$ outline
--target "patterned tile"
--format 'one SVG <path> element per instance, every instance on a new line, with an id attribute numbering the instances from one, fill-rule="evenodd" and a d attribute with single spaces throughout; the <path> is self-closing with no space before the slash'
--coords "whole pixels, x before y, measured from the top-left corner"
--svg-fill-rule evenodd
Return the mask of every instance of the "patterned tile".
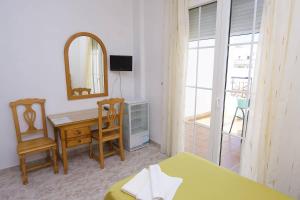
<path id="1" fill-rule="evenodd" d="M 56 176 L 53 172 L 52 168 L 47 168 L 32 172 L 28 174 L 29 180 L 29 184 L 24 186 L 21 182 L 19 167 L 15 167 L 6 169 L 0 171 L 0 200 L 61 200 L 65 199 L 72 200 L 83 200 L 87 199 L 91 200 L 102 199 L 107 189 L 117 181 L 128 176 L 133 174 L 150 165 L 159 162 L 167 157 L 161 153 L 158 145 L 150 144 L 139 150 L 132 152 L 126 152 L 126 160 L 122 162 L 117 155 L 105 159 L 105 169 L 100 170 L 98 162 L 89 158 L 87 152 L 75 152 L 69 155 L 69 170 L 67 175 L 63 174 L 62 164 L 60 162 L 60 172 Z"/>

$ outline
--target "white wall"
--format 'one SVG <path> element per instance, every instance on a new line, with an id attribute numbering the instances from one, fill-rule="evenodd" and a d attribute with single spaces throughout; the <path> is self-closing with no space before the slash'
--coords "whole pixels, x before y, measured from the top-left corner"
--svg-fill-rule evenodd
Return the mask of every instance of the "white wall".
<path id="1" fill-rule="evenodd" d="M 96 107 L 96 102 L 99 98 L 82 100 L 68 101 L 66 91 L 63 50 L 65 43 L 70 36 L 76 32 L 85 31 L 94 33 L 102 39 L 108 51 L 108 54 L 133 54 L 133 9 L 132 0 L 88 0 L 53 0 L 49 1 L 31 0 L 22 1 L 14 0 L 1 0 L 0 5 L 0 25 L 1 29 L 0 40 L 0 135 L 0 169 L 16 165 L 18 162 L 16 151 L 16 138 L 10 109 L 8 103 L 19 98 L 33 97 L 46 98 L 46 110 L 47 114 L 72 111 Z M 134 97 L 135 93 L 134 88 L 134 73 L 125 71 L 122 75 L 122 87 L 124 96 L 130 98 Z M 117 82 L 113 83 L 117 78 L 117 73 L 109 72 L 109 88 L 111 96 L 120 96 Z M 50 136 L 52 136 L 52 129 L 49 125 Z"/>
<path id="2" fill-rule="evenodd" d="M 165 0 L 153 0 L 149 1 L 145 0 L 144 3 L 144 53 L 145 70 L 146 90 L 146 97 L 150 102 L 150 139 L 157 143 L 161 144 L 161 139 L 163 128 L 162 129 L 163 109 L 163 85 L 164 59 L 164 19 Z"/>
<path id="3" fill-rule="evenodd" d="M 163 63 L 163 54 L 164 44 L 163 40 L 164 36 L 164 0 L 153 0 L 149 1 L 145 0 L 133 0 L 133 21 L 134 51 L 135 61 L 134 65 L 138 66 L 135 70 L 135 78 L 136 82 L 135 86 L 136 98 L 146 98 L 150 103 L 150 139 L 159 144 L 161 143 L 162 127 L 162 98 L 163 92 L 162 85 L 164 68 Z"/>
<path id="4" fill-rule="evenodd" d="M 135 96 L 138 98 L 145 99 L 146 97 L 146 87 L 145 62 L 145 44 L 144 46 L 145 41 L 144 28 L 145 30 L 144 17 L 144 0 L 133 0 L 133 42 L 134 50 L 133 54 L 134 60 L 133 66 L 135 78 L 135 81 L 139 84 L 135 84 Z"/>

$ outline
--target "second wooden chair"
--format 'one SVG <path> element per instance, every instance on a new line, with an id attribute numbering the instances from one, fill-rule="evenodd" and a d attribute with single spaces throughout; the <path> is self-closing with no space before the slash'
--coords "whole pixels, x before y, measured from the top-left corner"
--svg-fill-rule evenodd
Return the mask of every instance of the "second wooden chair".
<path id="1" fill-rule="evenodd" d="M 123 138 L 122 127 L 123 121 L 124 99 L 122 98 L 113 98 L 104 100 L 97 102 L 98 106 L 98 114 L 99 118 L 98 125 L 99 126 L 98 130 L 93 132 L 92 136 L 92 140 L 97 141 L 98 145 L 98 156 L 95 155 L 93 151 L 92 144 L 91 142 L 90 147 L 91 157 L 99 161 L 100 167 L 102 170 L 104 167 L 104 157 L 110 156 L 118 153 L 122 161 L 125 160 L 124 150 L 123 143 Z M 110 147 L 108 152 L 104 152 L 104 144 L 109 142 Z M 117 145 L 114 144 L 114 141 L 117 141 Z"/>

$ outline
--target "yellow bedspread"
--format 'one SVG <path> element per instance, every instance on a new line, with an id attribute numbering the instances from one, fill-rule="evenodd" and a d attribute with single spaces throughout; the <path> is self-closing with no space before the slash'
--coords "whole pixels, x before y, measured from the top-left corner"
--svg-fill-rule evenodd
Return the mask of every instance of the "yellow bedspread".
<path id="1" fill-rule="evenodd" d="M 220 167 L 210 162 L 188 153 L 181 153 L 173 157 L 163 161 L 159 164 L 164 172 L 169 175 L 183 178 L 183 182 L 177 191 L 174 200 L 283 200 L 292 199 L 287 196 L 264 186 L 255 182 L 240 176 L 226 169 Z M 131 177 L 125 179 L 118 182 L 111 187 L 106 194 L 105 200 L 134 200 L 134 198 L 122 192 L 120 189 Z"/>

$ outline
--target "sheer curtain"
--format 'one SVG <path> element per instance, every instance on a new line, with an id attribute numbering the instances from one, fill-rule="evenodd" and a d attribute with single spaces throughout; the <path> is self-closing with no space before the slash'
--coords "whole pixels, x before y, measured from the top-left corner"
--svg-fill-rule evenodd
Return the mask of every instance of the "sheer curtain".
<path id="1" fill-rule="evenodd" d="M 260 57 L 257 63 L 256 72 L 253 90 L 253 96 L 250 111 L 249 122 L 246 139 L 242 151 L 241 174 L 284 192 L 300 199 L 300 125 L 300 37 L 300 1 L 296 0 L 265 0 L 265 5 L 263 14 L 260 47 L 259 53 Z"/>
<path id="2" fill-rule="evenodd" d="M 166 7 L 165 39 L 166 42 L 165 47 L 165 63 L 166 69 L 164 73 L 164 97 L 163 126 L 162 151 L 168 155 L 173 155 L 183 150 L 184 138 L 183 136 L 184 132 L 184 92 L 185 75 L 186 71 L 187 58 L 188 32 L 189 34 L 188 25 L 188 0 L 165 0 Z"/>

